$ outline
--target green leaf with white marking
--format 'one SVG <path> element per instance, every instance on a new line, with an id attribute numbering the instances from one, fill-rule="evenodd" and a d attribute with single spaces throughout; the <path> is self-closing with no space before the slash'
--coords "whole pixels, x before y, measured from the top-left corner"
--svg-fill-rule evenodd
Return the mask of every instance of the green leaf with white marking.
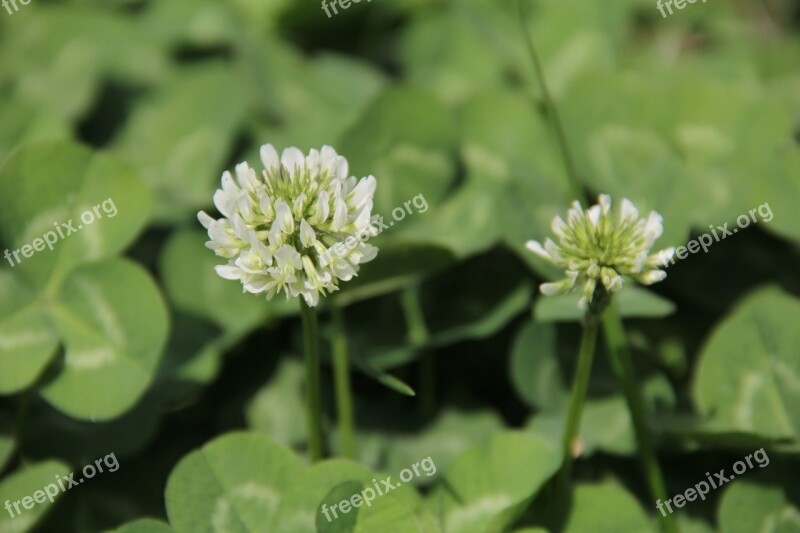
<path id="1" fill-rule="evenodd" d="M 526 505 L 561 465 L 561 453 L 557 447 L 536 436 L 519 432 L 504 432 L 495 435 L 489 440 L 471 448 L 455 460 L 447 470 L 444 481 L 431 496 L 428 507 L 442 514 L 445 531 L 462 533 L 504 530 L 523 511 Z"/>
<path id="2" fill-rule="evenodd" d="M 262 435 L 251 433 L 233 433 L 214 440 L 183 458 L 170 475 L 166 489 L 166 506 L 171 525 L 179 532 L 199 532 L 223 529 L 232 533 L 264 530 L 277 531 L 276 511 L 285 498 L 283 491 L 296 482 L 303 474 L 303 464 L 291 452 Z"/>
<path id="3" fill-rule="evenodd" d="M 8 476 L 0 482 L 0 495 L 5 503 L 7 499 L 12 511 L 0 508 L 0 533 L 20 533 L 32 530 L 35 525 L 61 495 L 62 492 L 54 480 L 57 476 L 64 477 L 70 472 L 68 466 L 54 459 L 26 466 Z M 48 494 L 52 495 L 53 502 L 49 499 Z"/>
<path id="4" fill-rule="evenodd" d="M 143 228 L 149 216 L 151 194 L 128 165 L 73 142 L 52 141 L 27 146 L 15 152 L 0 170 L 0 197 L 15 199 L 5 204 L 0 214 L 0 249 L 7 248 L 0 270 L 0 393 L 11 394 L 27 388 L 40 378 L 56 354 L 60 339 L 50 314 L 61 286 L 73 270 L 87 263 L 111 257 L 125 249 Z"/>
<path id="5" fill-rule="evenodd" d="M 151 194 L 130 166 L 114 158 L 93 151 L 73 142 L 54 141 L 28 146 L 14 153 L 0 170 L 0 197 L 12 199 L 0 211 L 0 241 L 14 255 L 13 272 L 33 288 L 53 293 L 58 283 L 71 268 L 84 263 L 113 256 L 126 248 L 140 232 L 148 219 L 151 203 Z"/>
<path id="6" fill-rule="evenodd" d="M 788 533 L 800 530 L 800 510 L 790 504 L 780 487 L 766 487 L 747 482 L 738 482 L 725 488 L 718 508 L 718 519 L 721 531 L 728 533 L 744 533 L 755 532 Z"/>
<path id="7" fill-rule="evenodd" d="M 775 287 L 768 287 L 757 291 L 744 299 L 735 309 L 713 332 L 700 354 L 694 388 L 694 396 L 700 409 L 720 431 L 749 433 L 772 438 L 797 438 L 800 434 L 800 413 L 796 407 L 800 402 L 800 332 L 797 326 L 800 321 L 800 300 Z"/>
<path id="8" fill-rule="evenodd" d="M 290 451 L 259 433 L 233 433 L 218 438 L 182 459 L 170 475 L 166 490 L 167 513 L 173 528 L 179 533 L 209 532 L 223 530 L 233 533 L 252 533 L 268 531 L 316 532 L 315 525 L 324 514 L 321 506 L 334 489 L 345 483 L 356 482 L 365 488 L 372 487 L 376 474 L 353 462 L 344 460 L 327 460 L 308 468 Z M 360 532 L 376 531 L 390 523 L 392 531 L 418 533 L 420 521 L 429 519 L 418 507 L 421 500 L 410 487 L 399 486 L 390 492 L 375 496 L 368 506 L 360 504 L 353 531 Z M 332 522 L 337 516 L 329 509 Z"/>
<path id="9" fill-rule="evenodd" d="M 152 382 L 167 338 L 167 309 L 152 279 L 141 267 L 123 259 L 113 259 L 84 266 L 76 270 L 67 278 L 52 309 L 52 319 L 65 347 L 65 355 L 58 374 L 42 388 L 42 393 L 46 400 L 62 411 L 76 418 L 107 420 L 121 415 L 135 404 Z"/>
<path id="10" fill-rule="evenodd" d="M 32 290 L 6 270 L 0 270 L 0 393 L 9 394 L 24 389 L 34 382 L 54 355 L 58 344 L 58 338 L 49 323 L 44 310 L 40 307 Z"/>

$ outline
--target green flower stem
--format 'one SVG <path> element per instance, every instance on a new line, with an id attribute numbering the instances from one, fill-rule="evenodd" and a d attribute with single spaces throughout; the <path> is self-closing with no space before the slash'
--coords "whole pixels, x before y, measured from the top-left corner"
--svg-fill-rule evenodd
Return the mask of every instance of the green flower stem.
<path id="1" fill-rule="evenodd" d="M 627 344 L 623 324 L 617 308 L 613 303 L 604 314 L 603 321 L 604 334 L 613 371 L 621 385 L 629 408 L 638 444 L 639 455 L 652 499 L 665 501 L 667 497 L 663 476 L 659 466 L 651 433 L 648 426 L 644 400 L 635 380 L 634 370 Z M 663 518 L 662 522 L 664 532 L 673 533 L 678 531 L 674 518 L 671 514 Z"/>
<path id="2" fill-rule="evenodd" d="M 573 462 L 572 455 L 572 447 L 579 430 L 583 409 L 585 403 L 594 355 L 599 323 L 599 316 L 595 313 L 590 311 L 586 315 L 582 339 L 579 350 L 577 365 L 573 381 L 572 390 L 562 444 L 564 460 L 560 476 L 562 486 L 566 487 L 570 477 Z"/>
<path id="3" fill-rule="evenodd" d="M 317 317 L 315 311 L 307 305 L 304 299 L 300 298 L 302 324 L 303 330 L 305 353 L 306 384 L 306 397 L 307 401 L 306 412 L 309 454 L 312 462 L 317 462 L 323 458 L 323 443 L 321 419 L 319 337 Z"/>
<path id="4" fill-rule="evenodd" d="M 413 347 L 420 349 L 420 364 L 419 385 L 420 413 L 424 416 L 432 415 L 435 409 L 436 375 L 436 367 L 433 353 L 429 350 L 420 348 L 428 343 L 430 335 L 424 319 L 424 315 L 419 297 L 419 288 L 415 286 L 404 289 L 401 294 L 401 303 L 408 329 L 408 340 Z"/>
<path id="5" fill-rule="evenodd" d="M 636 384 L 625 338 L 624 329 L 620 315 L 613 304 L 603 315 L 603 327 L 612 364 L 623 389 L 632 419 L 639 447 L 638 451 L 646 472 L 647 481 L 653 498 L 666 499 L 666 490 L 660 468 L 657 461 L 653 443 L 647 425 L 640 393 Z M 574 198 L 579 199 L 586 197 L 554 102 L 547 87 L 540 61 L 526 24 L 524 12 L 520 0 L 516 0 L 521 25 L 548 111 L 558 140 L 568 179 Z M 676 533 L 680 530 L 672 516 L 668 515 L 661 523 L 665 532 Z"/>
<path id="6" fill-rule="evenodd" d="M 331 345 L 332 353 L 337 414 L 339 429 L 341 453 L 344 457 L 356 458 L 356 450 L 354 424 L 354 416 L 347 343 L 341 310 L 334 300 L 331 308 L 332 322 L 332 340 Z"/>
<path id="7" fill-rule="evenodd" d="M 575 191 L 582 192 L 582 187 L 577 171 L 558 112 L 546 82 L 542 66 L 532 38 L 528 30 L 525 14 L 520 0 L 515 0 L 523 33 L 527 46 L 542 93 L 548 116 L 552 122 L 560 149 L 570 186 Z M 575 197 L 579 199 L 583 196 L 579 194 Z"/>

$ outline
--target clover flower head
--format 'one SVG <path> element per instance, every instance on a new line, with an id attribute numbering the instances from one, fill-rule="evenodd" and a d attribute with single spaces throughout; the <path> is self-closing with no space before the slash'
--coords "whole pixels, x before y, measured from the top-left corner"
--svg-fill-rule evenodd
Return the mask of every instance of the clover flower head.
<path id="1" fill-rule="evenodd" d="M 222 278 L 241 281 L 245 292 L 266 294 L 268 300 L 281 291 L 288 297 L 302 296 L 309 306 L 317 306 L 320 296 L 336 291 L 340 280 L 345 282 L 356 276 L 360 265 L 373 259 L 379 250 L 363 241 L 379 232 L 372 224 L 372 210 L 376 181 L 373 175 L 358 179 L 348 175 L 348 161 L 329 146 L 310 150 L 306 156 L 297 147 L 286 148 L 280 156 L 272 145 L 266 144 L 259 150 L 264 169 L 260 175 L 244 161 L 235 167 L 235 178 L 227 170 L 221 177 L 222 188 L 216 191 L 213 201 L 223 218 L 217 220 L 202 211 L 198 213 L 199 222 L 207 229 L 210 240 L 206 246 L 228 260 L 228 264 L 216 266 L 216 271 Z"/>
<path id="2" fill-rule="evenodd" d="M 526 247 L 535 254 L 565 270 L 566 278 L 559 281 L 541 284 L 540 289 L 543 294 L 550 295 L 570 292 L 577 286 L 582 286 L 582 297 L 579 302 L 579 307 L 586 312 L 599 284 L 609 293 L 619 291 L 623 283 L 623 275 L 647 285 L 663 280 L 667 273 L 658 269 L 674 254 L 674 248 L 665 249 L 649 256 L 649 252 L 655 241 L 663 233 L 662 218 L 657 212 L 651 212 L 647 218 L 642 218 L 631 201 L 623 199 L 619 209 L 612 212 L 610 196 L 600 194 L 597 204 L 584 211 L 580 203 L 576 200 L 568 212 L 566 222 L 558 215 L 552 220 L 551 229 L 558 239 L 557 243 L 548 238 L 543 245 L 533 240 L 527 242 Z"/>

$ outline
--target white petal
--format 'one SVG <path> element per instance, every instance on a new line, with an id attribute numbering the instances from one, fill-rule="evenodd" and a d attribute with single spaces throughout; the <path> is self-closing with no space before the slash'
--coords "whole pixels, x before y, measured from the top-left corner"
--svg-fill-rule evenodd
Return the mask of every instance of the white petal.
<path id="1" fill-rule="evenodd" d="M 357 231 L 365 230 L 366 231 L 370 225 L 371 216 L 372 204 L 371 200 L 368 200 L 367 204 L 362 207 L 353 224 Z"/>
<path id="2" fill-rule="evenodd" d="M 632 219 L 637 219 L 639 215 L 638 211 L 632 202 L 626 198 L 622 200 L 621 211 L 621 220 Z"/>
<path id="3" fill-rule="evenodd" d="M 587 217 L 589 220 L 591 225 L 595 227 L 598 225 L 601 213 L 601 205 L 593 205 L 587 212 Z"/>
<path id="4" fill-rule="evenodd" d="M 623 284 L 623 280 L 621 276 L 616 276 L 606 288 L 610 292 L 616 292 L 622 289 Z"/>
<path id="5" fill-rule="evenodd" d="M 270 280 L 270 278 L 266 276 L 253 276 L 248 282 L 244 283 L 243 287 L 245 291 L 254 294 L 259 294 L 268 290 L 275 282 Z"/>
<path id="6" fill-rule="evenodd" d="M 330 146 L 326 145 L 322 147 L 320 154 L 320 163 L 321 171 L 326 173 L 330 176 L 335 176 L 338 155 L 334 149 Z"/>
<path id="7" fill-rule="evenodd" d="M 596 287 L 597 283 L 596 278 L 592 277 L 587 278 L 584 284 L 582 293 L 584 297 L 589 303 L 593 297 Z"/>
<path id="8" fill-rule="evenodd" d="M 252 201 L 252 199 L 249 194 L 245 194 L 240 197 L 237 203 L 237 212 L 246 222 L 251 223 L 256 222 L 256 214 L 254 208 L 256 207 Z"/>
<path id="9" fill-rule="evenodd" d="M 327 191 L 322 191 L 317 199 L 317 204 L 314 209 L 314 213 L 311 217 L 311 221 L 315 224 L 321 224 L 328 220 L 328 216 L 330 215 L 330 204 L 331 198 Z"/>
<path id="10" fill-rule="evenodd" d="M 272 265 L 273 260 L 273 256 L 270 250 L 257 236 L 255 232 L 250 232 L 249 241 L 252 253 L 256 254 L 267 265 Z"/>
<path id="11" fill-rule="evenodd" d="M 280 165 L 280 160 L 277 152 L 273 145 L 269 144 L 265 144 L 260 147 L 260 156 L 265 169 L 269 171 L 271 169 L 277 169 Z"/>
<path id="12" fill-rule="evenodd" d="M 663 218 L 657 213 L 653 211 L 650 214 L 647 221 L 645 232 L 652 245 L 653 240 L 654 241 L 663 234 Z"/>
<path id="13" fill-rule="evenodd" d="M 225 171 L 222 176 L 221 181 L 223 190 L 228 194 L 234 197 L 238 197 L 240 192 L 239 188 L 237 187 L 231 174 L 229 171 Z"/>
<path id="14" fill-rule="evenodd" d="M 297 147 L 290 147 L 283 150 L 281 157 L 281 163 L 287 170 L 291 179 L 294 179 L 298 172 L 305 172 L 305 158 L 302 152 Z"/>
<path id="15" fill-rule="evenodd" d="M 311 291 L 303 291 L 302 295 L 306 302 L 309 307 L 314 307 L 318 305 L 319 299 L 319 293 L 315 290 Z"/>
<path id="16" fill-rule="evenodd" d="M 213 197 L 213 202 L 218 211 L 225 217 L 230 218 L 236 211 L 237 198 L 222 189 L 217 189 Z"/>
<path id="17" fill-rule="evenodd" d="M 560 253 L 560 250 L 558 246 L 555 242 L 548 238 L 544 242 L 544 248 L 551 258 L 551 260 L 559 264 L 563 263 L 563 259 Z"/>
<path id="18" fill-rule="evenodd" d="M 357 210 L 368 200 L 372 200 L 377 184 L 376 180 L 373 176 L 369 176 L 359 181 L 353 190 L 347 195 L 347 203 L 352 209 Z"/>
<path id="19" fill-rule="evenodd" d="M 274 217 L 274 208 L 272 204 L 272 200 L 268 193 L 264 190 L 260 193 L 259 200 L 259 206 L 263 214 L 270 218 Z"/>
<path id="20" fill-rule="evenodd" d="M 560 282 L 551 282 L 547 283 L 540 284 L 540 290 L 542 294 L 549 296 L 560 294 L 563 292 L 563 284 Z"/>
<path id="21" fill-rule="evenodd" d="M 376 247 L 371 245 L 365 244 L 362 250 L 362 256 L 359 265 L 370 261 L 376 257 L 379 249 Z"/>
<path id="22" fill-rule="evenodd" d="M 244 190 L 253 190 L 257 184 L 257 177 L 255 171 L 249 166 L 247 162 L 244 162 L 236 165 L 235 170 L 238 183 Z"/>
<path id="23" fill-rule="evenodd" d="M 287 244 L 283 244 L 274 256 L 278 264 L 278 268 L 283 270 L 286 266 L 290 266 L 296 269 L 302 269 L 302 256 L 291 246 Z"/>
<path id="24" fill-rule="evenodd" d="M 216 220 L 211 217 L 203 211 L 199 211 L 197 215 L 198 221 L 202 224 L 204 228 L 209 229 L 215 224 L 216 224 Z"/>
<path id="25" fill-rule="evenodd" d="M 302 244 L 306 247 L 312 247 L 316 239 L 316 233 L 308 222 L 303 218 L 300 224 L 300 237 Z"/>
<path id="26" fill-rule="evenodd" d="M 234 214 L 231 220 L 232 225 L 234 233 L 238 238 L 242 240 L 246 240 L 249 232 L 249 230 L 242 219 L 238 214 Z"/>
<path id="27" fill-rule="evenodd" d="M 632 267 L 632 272 L 641 272 L 646 264 L 647 260 L 647 251 L 642 251 L 636 255 L 634 259 L 634 263 Z"/>
<path id="28" fill-rule="evenodd" d="M 336 161 L 336 172 L 335 176 L 339 179 L 347 179 L 349 171 L 349 167 L 347 159 L 341 156 L 339 156 Z"/>
<path id="29" fill-rule="evenodd" d="M 274 222 L 271 227 L 268 234 L 268 240 L 270 248 L 274 250 L 280 248 L 283 244 L 285 240 L 283 236 L 284 235 L 281 230 L 281 224 Z"/>
<path id="30" fill-rule="evenodd" d="M 302 218 L 305 209 L 307 197 L 304 191 L 298 195 L 295 199 L 292 206 L 292 211 L 296 218 Z"/>
<path id="31" fill-rule="evenodd" d="M 566 231 L 568 227 L 560 216 L 556 216 L 553 220 L 551 224 L 551 229 L 555 235 L 562 239 L 566 236 Z"/>
<path id="32" fill-rule="evenodd" d="M 217 274 L 221 277 L 225 279 L 234 280 L 240 279 L 242 272 L 239 268 L 233 265 L 216 265 L 215 268 Z"/>
<path id="33" fill-rule="evenodd" d="M 334 213 L 333 220 L 331 224 L 331 229 L 335 231 L 339 231 L 346 225 L 347 221 L 347 207 L 343 199 L 339 199 L 336 205 Z"/>
<path id="34" fill-rule="evenodd" d="M 609 195 L 605 194 L 600 194 L 598 197 L 598 203 L 602 210 L 603 214 L 607 215 L 610 209 L 611 205 L 611 200 Z"/>
<path id="35" fill-rule="evenodd" d="M 256 274 L 260 273 L 264 270 L 264 266 L 263 262 L 258 255 L 249 251 L 243 251 L 235 261 L 235 263 L 245 274 Z"/>
<path id="36" fill-rule="evenodd" d="M 332 271 L 336 276 L 338 278 L 344 281 L 348 281 L 357 274 L 355 268 L 346 260 L 334 255 L 330 266 Z"/>
<path id="37" fill-rule="evenodd" d="M 671 247 L 660 251 L 655 254 L 651 255 L 648 259 L 646 264 L 650 267 L 662 267 L 666 268 L 675 262 L 674 260 L 670 261 L 675 253 L 675 247 Z"/>
<path id="38" fill-rule="evenodd" d="M 276 215 L 275 222 L 282 233 L 290 234 L 294 232 L 294 219 L 290 208 L 283 199 L 279 199 L 276 203 L 275 207 L 276 211 Z"/>
<path id="39" fill-rule="evenodd" d="M 539 256 L 549 261 L 552 261 L 552 258 L 538 241 L 532 240 L 526 242 L 526 248 L 530 251 Z"/>
<path id="40" fill-rule="evenodd" d="M 310 175 L 315 177 L 319 174 L 320 160 L 320 155 L 319 151 L 315 149 L 311 149 L 306 159 L 306 168 Z"/>
<path id="41" fill-rule="evenodd" d="M 623 280 L 621 276 L 617 275 L 612 275 L 614 276 L 606 277 L 603 280 L 603 284 L 608 292 L 615 292 L 621 289 L 623 284 Z"/>
<path id="42" fill-rule="evenodd" d="M 663 280 L 667 276 L 666 272 L 659 270 L 654 270 L 646 273 L 642 275 L 638 278 L 641 283 L 645 285 L 649 285 Z"/>
<path id="43" fill-rule="evenodd" d="M 573 201 L 572 206 L 568 211 L 567 218 L 567 223 L 570 225 L 574 225 L 578 224 L 582 221 L 583 217 L 583 212 L 581 204 L 577 200 Z"/>

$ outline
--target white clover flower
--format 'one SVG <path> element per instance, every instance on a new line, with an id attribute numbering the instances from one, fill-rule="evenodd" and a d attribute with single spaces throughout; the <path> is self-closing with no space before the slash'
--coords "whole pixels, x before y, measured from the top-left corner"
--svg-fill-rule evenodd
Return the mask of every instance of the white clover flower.
<path id="1" fill-rule="evenodd" d="M 559 240 L 558 244 L 547 238 L 543 246 L 537 241 L 528 241 L 525 246 L 535 254 L 564 269 L 567 277 L 560 281 L 541 284 L 540 289 L 543 294 L 548 295 L 570 292 L 578 285 L 583 286 L 582 297 L 578 304 L 582 310 L 587 311 L 599 281 L 608 293 L 621 290 L 624 275 L 647 285 L 663 280 L 667 273 L 659 269 L 674 253 L 673 247 L 648 255 L 656 239 L 663 233 L 662 218 L 658 213 L 652 211 L 646 219 L 640 217 L 638 211 L 628 199 L 624 199 L 616 213 L 611 213 L 611 201 L 609 195 L 599 195 L 597 204 L 584 212 L 580 203 L 575 201 L 568 213 L 566 222 L 556 215 L 550 227 Z"/>
<path id="2" fill-rule="evenodd" d="M 319 151 L 312 149 L 307 156 L 295 147 L 285 149 L 280 157 L 272 144 L 261 146 L 260 155 L 265 169 L 260 176 L 245 161 L 235 167 L 236 181 L 227 170 L 222 176 L 222 188 L 214 194 L 214 204 L 224 218 L 216 220 L 204 212 L 197 213 L 200 223 L 207 229 L 210 240 L 206 246 L 230 261 L 215 268 L 222 278 L 241 281 L 246 292 L 265 293 L 268 300 L 283 290 L 287 298 L 301 295 L 309 306 L 316 306 L 320 296 L 338 290 L 338 280 L 346 281 L 357 275 L 359 265 L 374 259 L 378 249 L 361 241 L 377 234 L 377 228 L 372 225 L 371 217 L 376 181 L 373 175 L 360 179 L 348 176 L 348 161 L 329 146 L 323 146 Z M 348 245 L 336 247 L 336 253 L 327 253 L 329 249 L 340 243 Z"/>

